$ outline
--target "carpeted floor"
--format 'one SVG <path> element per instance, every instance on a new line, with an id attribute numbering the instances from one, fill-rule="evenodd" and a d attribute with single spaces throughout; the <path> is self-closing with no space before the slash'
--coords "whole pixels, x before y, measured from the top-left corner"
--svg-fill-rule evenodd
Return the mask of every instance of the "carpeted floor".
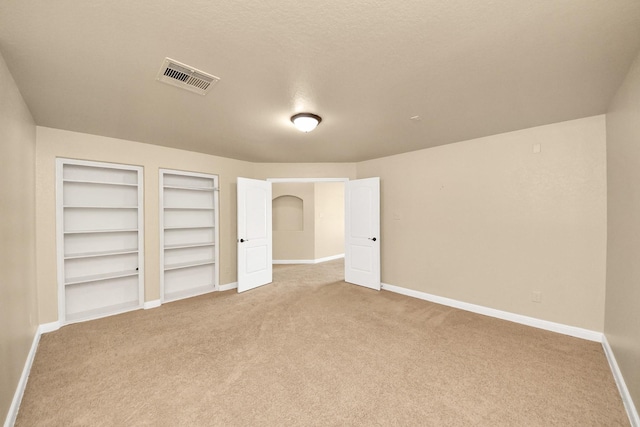
<path id="1" fill-rule="evenodd" d="M 232 290 L 166 304 L 161 307 L 68 326 L 42 337 L 18 416 L 16 426 L 270 426 L 274 425 L 303 426 L 604 426 L 630 425 L 600 344 L 498 320 L 383 291 L 379 292 L 343 283 L 342 260 L 311 266 L 284 265 L 274 267 L 274 283 L 239 295 Z"/>

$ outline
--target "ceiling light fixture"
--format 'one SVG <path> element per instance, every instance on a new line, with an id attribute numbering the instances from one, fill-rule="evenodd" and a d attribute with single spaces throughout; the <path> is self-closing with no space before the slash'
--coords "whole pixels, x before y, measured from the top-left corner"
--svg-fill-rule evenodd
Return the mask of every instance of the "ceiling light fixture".
<path id="1" fill-rule="evenodd" d="M 292 116 L 291 119 L 292 122 L 298 130 L 306 133 L 311 131 L 315 129 L 322 120 L 320 116 L 310 113 L 299 113 Z"/>

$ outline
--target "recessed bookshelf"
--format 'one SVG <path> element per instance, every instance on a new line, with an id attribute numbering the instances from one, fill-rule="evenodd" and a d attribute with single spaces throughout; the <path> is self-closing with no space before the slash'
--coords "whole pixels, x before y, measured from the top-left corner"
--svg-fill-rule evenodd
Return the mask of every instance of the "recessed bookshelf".
<path id="1" fill-rule="evenodd" d="M 219 273 L 217 264 L 218 250 L 216 243 L 218 239 L 218 199 L 217 195 L 218 179 L 216 175 L 160 169 L 160 193 L 161 285 L 162 302 L 167 302 L 190 297 L 217 290 Z"/>
<path id="2" fill-rule="evenodd" d="M 57 159 L 57 211 L 59 310 L 61 323 L 71 323 L 119 313 L 143 307 L 143 264 L 142 167 L 67 159 Z"/>

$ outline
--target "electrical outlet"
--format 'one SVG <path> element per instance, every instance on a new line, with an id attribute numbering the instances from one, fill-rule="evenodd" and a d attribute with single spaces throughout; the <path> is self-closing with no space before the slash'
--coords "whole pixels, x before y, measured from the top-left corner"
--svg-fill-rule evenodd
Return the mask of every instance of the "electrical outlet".
<path id="1" fill-rule="evenodd" d="M 539 291 L 533 291 L 532 294 L 532 302 L 539 303 L 541 303 L 541 292 Z"/>

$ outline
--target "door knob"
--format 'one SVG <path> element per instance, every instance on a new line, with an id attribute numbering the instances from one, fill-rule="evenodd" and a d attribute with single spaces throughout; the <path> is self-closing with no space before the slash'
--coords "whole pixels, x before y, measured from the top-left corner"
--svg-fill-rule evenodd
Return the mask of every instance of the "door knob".
<path id="1" fill-rule="evenodd" d="M 247 242 L 249 241 L 241 238 L 239 241 L 241 242 L 239 243 L 242 243 L 246 241 Z"/>
<path id="2" fill-rule="evenodd" d="M 369 238 L 367 239 L 371 240 L 375 242 L 377 240 L 376 237 L 372 237 L 374 238 Z"/>

